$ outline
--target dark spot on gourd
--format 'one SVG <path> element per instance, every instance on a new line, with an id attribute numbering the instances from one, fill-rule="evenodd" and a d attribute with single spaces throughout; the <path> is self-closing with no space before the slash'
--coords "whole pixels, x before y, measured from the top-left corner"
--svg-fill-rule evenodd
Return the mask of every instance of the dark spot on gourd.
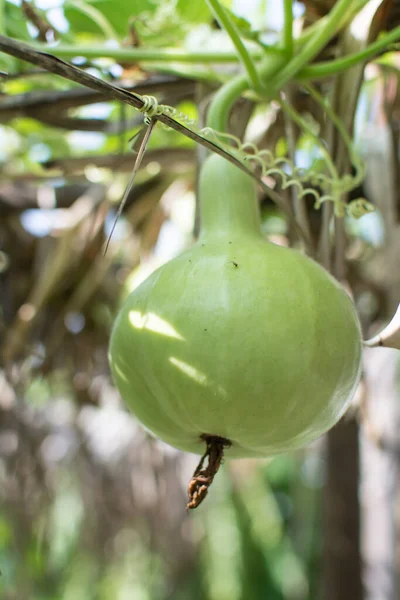
<path id="1" fill-rule="evenodd" d="M 207 329 L 207 328 L 205 328 L 204 330 L 206 333 Z"/>

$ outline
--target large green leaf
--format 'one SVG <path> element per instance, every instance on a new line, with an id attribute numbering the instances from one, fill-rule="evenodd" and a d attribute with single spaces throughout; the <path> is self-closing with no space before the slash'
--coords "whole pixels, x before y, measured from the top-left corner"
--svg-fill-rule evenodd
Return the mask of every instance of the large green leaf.
<path id="1" fill-rule="evenodd" d="M 64 14 L 70 25 L 72 33 L 88 33 L 97 34 L 104 33 L 104 30 L 95 19 L 91 18 L 84 12 L 86 7 L 92 8 L 97 12 L 105 19 L 121 38 L 127 35 L 129 28 L 129 23 L 131 19 L 137 17 L 145 12 L 154 12 L 158 4 L 149 0 L 135 0 L 135 2 L 128 2 L 125 0 L 86 0 L 82 3 L 82 10 L 77 9 L 77 4 L 68 6 L 68 1 L 64 9 Z"/>
<path id="2" fill-rule="evenodd" d="M 8 36 L 18 39 L 23 40 L 27 40 L 31 41 L 32 37 L 29 32 L 26 19 L 24 16 L 20 7 L 10 3 L 6 1 L 4 10 L 5 16 L 5 30 Z"/>
<path id="3" fill-rule="evenodd" d="M 178 0 L 177 3 L 176 8 L 181 18 L 190 23 L 196 23 L 207 22 L 211 21 L 212 16 L 209 8 L 204 0 L 196 0 L 195 2 L 191 2 L 187 0 Z"/>

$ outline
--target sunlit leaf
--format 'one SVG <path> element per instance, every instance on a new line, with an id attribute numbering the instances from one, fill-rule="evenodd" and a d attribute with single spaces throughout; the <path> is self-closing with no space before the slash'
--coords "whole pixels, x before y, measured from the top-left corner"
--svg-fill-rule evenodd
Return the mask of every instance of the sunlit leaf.
<path id="1" fill-rule="evenodd" d="M 183 19 L 187 21 L 192 23 L 207 22 L 211 21 L 212 16 L 209 8 L 204 0 L 198 0 L 195 2 L 188 2 L 188 0 L 178 0 L 176 7 L 177 11 Z"/>
<path id="2" fill-rule="evenodd" d="M 87 0 L 86 4 L 96 9 L 107 21 L 120 37 L 127 36 L 129 29 L 129 24 L 131 19 L 137 17 L 147 11 L 152 12 L 156 9 L 154 3 L 149 0 L 138 0 L 134 2 L 127 2 L 124 0 Z M 75 7 L 67 5 L 64 10 L 64 14 L 70 25 L 71 30 L 76 33 L 88 33 L 97 34 L 104 33 L 97 23 L 90 18 Z"/>
<path id="3" fill-rule="evenodd" d="M 29 32 L 27 24 L 27 20 L 23 16 L 21 8 L 9 2 L 5 2 L 5 22 L 7 35 L 11 36 L 10 37 L 28 41 L 32 39 L 32 37 Z"/>

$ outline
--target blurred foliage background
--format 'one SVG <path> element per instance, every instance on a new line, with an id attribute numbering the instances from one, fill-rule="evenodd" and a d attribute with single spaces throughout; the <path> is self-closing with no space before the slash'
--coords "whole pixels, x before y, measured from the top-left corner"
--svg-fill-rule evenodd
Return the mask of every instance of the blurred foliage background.
<path id="1" fill-rule="evenodd" d="M 157 126 L 105 257 L 103 250 L 135 160 L 130 140 L 144 120 L 135 110 L 2 53 L 0 111 L 0 596 L 6 600 L 257 600 L 395 600 L 399 593 L 400 570 L 398 425 L 399 360 L 395 350 L 367 350 L 363 380 L 351 412 L 329 437 L 296 454 L 267 461 L 226 461 L 206 501 L 194 514 L 186 514 L 186 486 L 199 457 L 183 454 L 148 436 L 124 407 L 110 379 L 106 353 L 110 329 L 121 301 L 148 273 L 192 243 L 197 224 L 196 187 L 197 166 L 204 153 L 179 133 Z M 212 20 L 206 2 L 96 0 L 0 0 L 1 33 L 28 43 L 60 43 L 75 48 L 67 58 L 90 73 L 141 94 L 149 94 L 202 122 L 211 93 L 237 69 L 235 61 L 213 65 L 154 54 L 134 61 L 111 56 L 118 49 L 226 52 L 230 43 Z M 399 103 L 397 47 L 366 67 L 320 83 L 320 91 L 328 97 L 354 137 L 357 148 L 367 163 L 367 177 L 362 192 L 377 209 L 359 220 L 345 217 L 347 271 L 337 274 L 351 287 L 366 338 L 382 327 L 392 316 L 400 297 Z M 251 96 L 238 102 L 231 119 L 231 130 L 283 156 L 289 152 L 286 122 L 277 104 L 255 107 Z M 372 13 L 352 29 L 351 24 L 321 52 L 322 61 L 363 43 L 400 24 L 399 2 L 370 2 Z M 227 2 L 263 43 L 275 43 L 283 22 L 281 1 Z M 269 199 L 260 195 L 264 235 L 278 244 L 297 243 L 287 219 Z M 296 26 L 306 28 L 324 17 L 335 3 L 329 0 L 293 2 Z M 300 87 L 292 86 L 292 102 L 301 114 L 311 115 L 327 139 L 323 116 Z M 306 167 L 319 161 L 313 140 L 296 130 L 296 163 Z M 306 204 L 311 233 L 315 240 L 332 217 L 327 210 L 316 211 L 311 197 Z M 276 180 L 270 182 L 289 203 L 292 196 Z M 341 144 L 330 141 L 335 161 L 341 161 Z M 92 47 L 92 56 L 80 56 L 79 46 Z"/>

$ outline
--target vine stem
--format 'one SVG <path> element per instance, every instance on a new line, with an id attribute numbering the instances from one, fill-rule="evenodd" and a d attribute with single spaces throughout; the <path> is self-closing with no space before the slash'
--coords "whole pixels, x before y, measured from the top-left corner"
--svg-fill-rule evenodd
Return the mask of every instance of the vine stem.
<path id="1" fill-rule="evenodd" d="M 50 52 L 59 58 L 70 59 L 78 56 L 89 59 L 108 58 L 124 61 L 151 62 L 167 62 L 200 64 L 221 63 L 234 63 L 238 61 L 238 55 L 234 52 L 223 52 L 219 53 L 206 51 L 188 52 L 173 48 L 156 49 L 138 48 L 110 48 L 102 46 L 91 46 L 59 45 L 54 47 L 41 43 L 34 43 L 30 45 L 41 52 Z M 367 61 L 387 49 L 389 45 L 400 40 L 400 27 L 396 27 L 393 31 L 386 34 L 363 50 L 335 60 L 325 61 L 309 66 L 303 66 L 296 74 L 296 79 L 302 81 L 315 80 L 336 75 L 362 62 Z M 281 48 L 270 46 L 264 52 L 259 49 L 249 50 L 249 56 L 257 60 L 263 57 L 278 60 L 282 69 L 282 61 L 287 53 Z"/>
<path id="2" fill-rule="evenodd" d="M 400 26 L 383 36 L 378 40 L 372 43 L 362 50 L 344 57 L 329 61 L 324 61 L 317 64 L 302 68 L 297 75 L 297 79 L 304 80 L 313 80 L 331 76 L 339 73 L 357 65 L 361 62 L 369 60 L 379 53 L 388 49 L 388 46 L 400 39 Z"/>
<path id="3" fill-rule="evenodd" d="M 233 78 L 224 85 L 219 88 L 215 94 L 210 105 L 207 115 L 207 126 L 217 131 L 224 132 L 228 129 L 228 122 L 230 110 L 235 102 L 244 91 L 248 89 L 248 81 L 246 75 L 240 75 Z"/>
<path id="4" fill-rule="evenodd" d="M 354 150 L 351 138 L 341 120 L 332 108 L 329 103 L 317 90 L 312 84 L 308 84 L 303 86 L 312 97 L 321 107 L 326 113 L 340 134 L 348 151 L 350 161 L 357 170 L 358 178 L 355 180 L 360 184 L 364 174 L 361 162 Z"/>
<path id="5" fill-rule="evenodd" d="M 321 208 L 322 216 L 321 230 L 319 234 L 318 247 L 318 257 L 319 261 L 325 268 L 328 272 L 332 273 L 332 239 L 331 232 L 333 213 L 333 205 L 329 202 L 324 202 Z M 335 144 L 335 128 L 333 123 L 330 119 L 326 126 L 326 130 L 325 137 L 328 151 L 331 156 L 333 155 Z M 334 90 L 329 93 L 330 103 L 334 97 Z"/>
<path id="6" fill-rule="evenodd" d="M 207 117 L 207 126 L 217 131 L 224 132 L 227 130 L 228 120 L 230 111 L 234 103 L 240 96 L 245 91 L 249 88 L 247 76 L 242 74 L 233 78 L 227 83 L 218 89 L 211 102 Z M 283 54 L 272 56 L 266 56 L 259 68 L 260 78 L 264 81 L 268 81 L 287 62 L 287 58 Z"/>
<path id="7" fill-rule="evenodd" d="M 32 47 L 43 52 L 50 52 L 55 56 L 65 59 L 70 59 L 78 56 L 89 59 L 104 58 L 110 58 L 122 61 L 171 62 L 207 64 L 214 63 L 233 63 L 238 62 L 238 56 L 236 52 L 230 51 L 223 52 L 207 51 L 203 51 L 191 52 L 177 48 L 127 48 L 99 46 L 77 45 L 66 45 L 62 44 L 55 46 L 51 46 L 44 44 L 32 43 Z M 260 49 L 249 50 L 249 55 L 255 59 L 261 58 L 265 53 Z M 274 56 L 283 54 L 282 49 L 270 47 L 267 52 L 273 54 Z"/>
<path id="8" fill-rule="evenodd" d="M 334 269 L 334 274 L 336 278 L 340 281 L 345 281 L 346 277 L 346 255 L 345 257 L 346 249 L 346 235 L 344 225 L 344 219 L 335 216 L 334 219 L 335 229 L 334 227 L 335 235 L 335 246 Z"/>
<path id="9" fill-rule="evenodd" d="M 5 35 L 6 31 L 5 14 L 5 0 L 0 0 L 0 33 L 1 35 Z"/>
<path id="10" fill-rule="evenodd" d="M 301 68 L 311 61 L 337 32 L 340 28 L 341 20 L 350 7 L 353 0 L 338 0 L 330 12 L 324 26 L 316 32 L 306 45 L 300 51 L 286 66 L 280 73 L 273 83 L 277 90 L 281 89 L 288 81 L 297 75 Z"/>
<path id="11" fill-rule="evenodd" d="M 351 5 L 349 9 L 342 18 L 340 24 L 340 29 L 346 26 L 353 20 L 354 16 L 360 12 L 360 10 L 371 0 L 354 0 Z M 326 23 L 330 15 L 325 15 L 312 24 L 301 34 L 300 41 L 304 44 L 311 39 L 314 35 L 316 31 L 323 27 Z"/>
<path id="12" fill-rule="evenodd" d="M 235 47 L 239 57 L 246 71 L 250 83 L 253 89 L 260 92 L 262 86 L 260 80 L 256 67 L 253 60 L 244 44 L 236 27 L 230 16 L 221 5 L 218 0 L 206 0 L 207 4 L 222 28 L 226 31 Z"/>
<path id="13" fill-rule="evenodd" d="M 311 128 L 304 118 L 299 114 L 297 112 L 287 101 L 280 97 L 279 103 L 282 108 L 292 121 L 296 122 L 300 127 L 303 131 L 312 137 L 315 142 L 319 148 L 324 158 L 329 171 L 333 179 L 333 180 L 337 181 L 339 178 L 336 168 L 331 158 L 329 153 L 322 142 L 317 135 L 313 132 Z"/>
<path id="14" fill-rule="evenodd" d="M 319 244 L 318 245 L 318 257 L 320 262 L 328 272 L 332 272 L 331 259 L 331 226 L 333 214 L 333 208 L 331 202 L 324 202 L 321 208 L 322 214 L 322 221 Z"/>
<path id="15" fill-rule="evenodd" d="M 284 0 L 284 19 L 283 34 L 282 38 L 283 46 L 288 58 L 292 58 L 294 49 L 293 30 L 293 7 L 292 0 Z"/>
<path id="16" fill-rule="evenodd" d="M 299 195 L 296 186 L 291 186 L 291 192 L 294 214 L 299 224 L 307 234 L 308 238 L 312 240 L 311 230 L 307 210 L 306 202 L 304 197 Z M 287 141 L 289 157 L 294 165 L 295 164 L 296 156 L 296 139 L 293 122 L 285 112 L 284 117 L 285 132 Z M 292 97 L 293 96 L 292 89 L 288 85 L 287 94 L 290 105 L 293 104 Z"/>

